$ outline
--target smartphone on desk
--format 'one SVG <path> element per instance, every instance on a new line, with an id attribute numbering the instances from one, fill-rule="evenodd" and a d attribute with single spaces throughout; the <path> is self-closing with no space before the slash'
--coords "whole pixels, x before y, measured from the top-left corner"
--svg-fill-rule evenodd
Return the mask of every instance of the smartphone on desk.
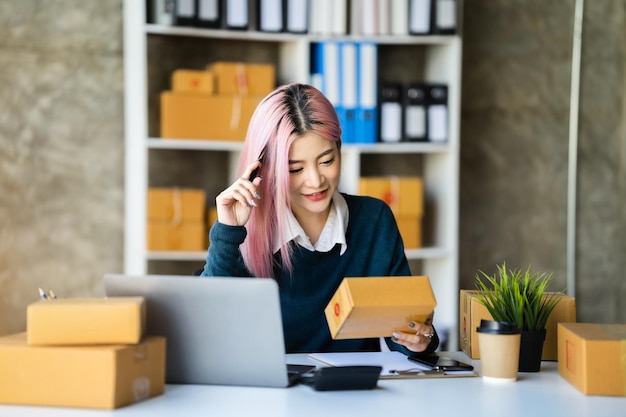
<path id="1" fill-rule="evenodd" d="M 430 354 L 432 355 L 420 356 L 409 356 L 408 359 L 412 361 L 428 367 L 432 370 L 441 371 L 471 371 L 475 368 L 472 365 L 458 361 L 449 357 L 443 356 L 436 354 Z"/>

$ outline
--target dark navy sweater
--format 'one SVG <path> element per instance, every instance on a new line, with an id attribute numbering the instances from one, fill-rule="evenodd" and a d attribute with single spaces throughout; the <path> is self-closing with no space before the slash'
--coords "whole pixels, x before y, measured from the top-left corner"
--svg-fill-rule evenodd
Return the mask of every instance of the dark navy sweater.
<path id="1" fill-rule="evenodd" d="M 380 351 L 379 339 L 364 339 L 332 340 L 323 311 L 344 277 L 389 276 L 409 276 L 410 271 L 402 240 L 392 212 L 386 203 L 374 198 L 343 194 L 349 210 L 349 219 L 346 233 L 347 249 L 342 256 L 338 244 L 329 252 L 310 251 L 298 246 L 294 246 L 293 271 L 290 275 L 280 265 L 279 253 L 273 255 L 277 265 L 273 270 L 279 287 L 286 353 L 354 351 Z M 250 272 L 245 267 L 239 249 L 247 234 L 244 226 L 226 226 L 216 221 L 210 232 L 210 244 L 206 263 L 202 276 L 250 276 Z M 391 349 L 413 354 L 407 349 L 387 339 L 387 344 Z M 427 351 L 433 351 L 439 342 L 436 336 Z"/>

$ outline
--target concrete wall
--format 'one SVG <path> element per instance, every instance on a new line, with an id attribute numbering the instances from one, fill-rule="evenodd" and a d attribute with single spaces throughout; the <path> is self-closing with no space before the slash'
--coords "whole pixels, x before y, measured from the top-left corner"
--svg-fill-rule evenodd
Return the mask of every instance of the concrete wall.
<path id="1" fill-rule="evenodd" d="M 104 273 L 122 271 L 123 213 L 123 123 L 122 0 L 0 0 L 0 269 L 0 334 L 25 330 L 25 307 L 37 298 L 37 287 L 52 288 L 61 296 L 102 296 L 101 278 Z M 465 6 L 461 170 L 460 287 L 471 288 L 476 270 L 493 272 L 495 264 L 505 261 L 511 266 L 528 266 L 555 274 L 555 289 L 565 287 L 569 100 L 574 0 L 470 0 Z M 578 182 L 576 242 L 578 314 L 581 321 L 626 322 L 626 282 L 621 275 L 626 268 L 626 179 L 625 30 L 626 0 L 586 1 L 584 25 L 578 165 Z"/>

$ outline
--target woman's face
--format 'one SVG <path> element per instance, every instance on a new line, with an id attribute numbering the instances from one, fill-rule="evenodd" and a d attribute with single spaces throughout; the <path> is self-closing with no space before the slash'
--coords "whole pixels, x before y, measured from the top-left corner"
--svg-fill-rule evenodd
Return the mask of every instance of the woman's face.
<path id="1" fill-rule="evenodd" d="M 334 193 L 338 186 L 340 178 L 341 164 L 340 155 L 336 143 L 325 139 L 315 133 L 308 133 L 294 140 L 289 151 L 290 194 L 291 202 L 291 207 L 295 217 L 301 222 L 306 218 L 312 216 L 327 216 Z"/>

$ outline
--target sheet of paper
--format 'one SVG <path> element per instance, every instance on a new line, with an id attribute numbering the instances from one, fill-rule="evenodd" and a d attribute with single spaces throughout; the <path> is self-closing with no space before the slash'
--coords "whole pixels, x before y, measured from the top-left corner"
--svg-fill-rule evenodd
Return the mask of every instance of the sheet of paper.
<path id="1" fill-rule="evenodd" d="M 385 352 L 347 352 L 325 353 L 316 353 L 308 355 L 310 358 L 331 366 L 382 366 L 381 376 L 388 376 L 395 375 L 394 370 L 399 371 L 405 371 L 409 370 L 420 371 L 428 370 L 429 368 L 423 365 L 409 361 L 405 355 L 399 352 L 393 351 Z"/>

